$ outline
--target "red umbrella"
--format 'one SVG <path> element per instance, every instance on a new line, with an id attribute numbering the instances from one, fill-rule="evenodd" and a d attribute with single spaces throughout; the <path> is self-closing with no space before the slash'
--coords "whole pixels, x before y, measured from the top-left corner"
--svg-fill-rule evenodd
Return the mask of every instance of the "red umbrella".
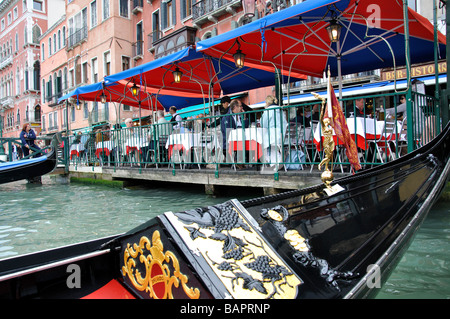
<path id="1" fill-rule="evenodd" d="M 245 64 L 254 66 L 275 64 L 278 68 L 321 78 L 329 66 L 332 76 L 354 73 L 388 67 L 406 65 L 403 7 L 401 0 L 317 0 L 304 2 L 280 11 L 228 32 L 197 43 L 197 50 L 212 56 L 222 56 L 230 61 L 239 49 L 245 56 Z M 425 62 L 434 60 L 434 40 L 433 27 L 429 21 L 408 7 L 409 31 L 409 39 L 411 63 Z M 332 42 L 329 35 L 329 26 L 336 26 L 340 31 L 339 41 Z M 445 36 L 439 33 L 439 54 L 445 58 Z"/>

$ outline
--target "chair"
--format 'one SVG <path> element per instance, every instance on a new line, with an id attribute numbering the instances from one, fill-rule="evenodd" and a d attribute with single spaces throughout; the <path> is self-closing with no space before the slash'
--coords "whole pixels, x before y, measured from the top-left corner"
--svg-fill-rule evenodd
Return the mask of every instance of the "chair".
<path id="1" fill-rule="evenodd" d="M 307 156 L 311 163 L 311 167 L 310 172 L 312 172 L 316 158 L 318 158 L 319 163 L 322 159 L 320 155 L 320 152 L 315 145 L 313 139 L 314 141 L 314 133 L 319 125 L 320 125 L 318 120 L 312 120 L 311 123 L 311 128 L 310 135 L 309 137 L 305 136 L 304 140 L 306 145 L 306 149 L 308 154 Z M 309 156 L 309 152 L 311 152 L 312 158 Z"/>
<path id="2" fill-rule="evenodd" d="M 288 142 L 288 151 L 289 155 L 288 159 L 290 160 L 290 153 L 293 149 L 296 152 L 301 151 L 305 154 L 305 158 L 306 156 L 309 160 L 309 155 L 305 148 L 304 140 L 305 128 L 301 125 L 296 125 L 295 123 L 291 123 L 288 129 L 289 133 Z M 301 164 L 300 162 L 300 167 L 303 171 L 304 167 L 302 163 Z"/>
<path id="3" fill-rule="evenodd" d="M 373 140 L 369 140 L 369 143 L 374 144 L 375 150 L 372 161 L 374 162 L 378 155 L 381 162 L 385 164 L 384 157 L 386 157 L 386 161 L 391 160 L 395 160 L 396 156 L 395 140 L 397 139 L 396 134 L 396 129 L 397 123 L 395 122 L 386 121 L 382 133 L 381 131 L 380 137 Z"/>
<path id="4" fill-rule="evenodd" d="M 219 139 L 216 133 L 207 131 L 202 135 L 202 139 L 201 143 L 203 156 L 204 161 L 208 164 L 213 163 L 219 163 L 223 161 L 223 154 L 221 144 L 219 141 L 221 141 L 221 138 Z"/>

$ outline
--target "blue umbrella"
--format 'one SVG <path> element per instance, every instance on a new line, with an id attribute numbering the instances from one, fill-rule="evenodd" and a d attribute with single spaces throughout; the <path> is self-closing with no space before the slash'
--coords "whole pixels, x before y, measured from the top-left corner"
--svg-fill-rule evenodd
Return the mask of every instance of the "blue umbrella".
<path id="1" fill-rule="evenodd" d="M 405 36 L 402 1 L 396 0 L 317 0 L 304 2 L 264 17 L 253 22 L 220 35 L 198 42 L 197 50 L 212 56 L 231 59 L 239 49 L 245 56 L 245 65 L 275 65 L 279 68 L 318 77 L 322 77 L 325 70 L 329 67 L 332 76 L 354 73 L 382 68 L 399 66 L 407 64 L 405 50 Z M 434 60 L 434 40 L 433 27 L 429 21 L 409 8 L 408 12 L 409 26 L 409 44 L 411 51 L 411 63 L 425 62 Z M 443 58 L 446 52 L 445 37 L 439 33 L 439 52 Z M 329 33 L 331 25 L 340 35 L 339 40 L 332 43 Z"/>

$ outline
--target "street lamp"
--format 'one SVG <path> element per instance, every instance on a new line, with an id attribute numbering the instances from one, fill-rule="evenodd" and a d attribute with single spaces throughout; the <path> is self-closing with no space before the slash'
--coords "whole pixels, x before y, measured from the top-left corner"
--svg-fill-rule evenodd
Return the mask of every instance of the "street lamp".
<path id="1" fill-rule="evenodd" d="M 340 37 L 340 34 L 342 26 L 341 25 L 337 23 L 336 19 L 333 18 L 330 23 L 328 27 L 326 27 L 326 29 L 327 31 L 331 42 L 338 42 Z"/>
<path id="2" fill-rule="evenodd" d="M 100 100 L 102 104 L 105 104 L 107 100 L 107 98 L 105 94 L 104 93 L 103 91 L 100 97 Z"/>
<path id="3" fill-rule="evenodd" d="M 239 48 L 234 55 L 233 53 L 233 59 L 234 57 L 235 64 L 237 68 L 242 68 L 244 66 L 245 56 Z"/>
<path id="4" fill-rule="evenodd" d="M 182 73 L 178 67 L 176 67 L 175 71 L 172 72 L 174 77 L 174 82 L 176 83 L 180 83 L 181 81 L 181 79 Z"/>
<path id="5" fill-rule="evenodd" d="M 132 94 L 135 98 L 138 94 L 139 89 L 135 83 L 134 82 L 132 87 L 131 88 Z"/>
<path id="6" fill-rule="evenodd" d="M 235 65 L 237 68 L 241 68 L 244 66 L 245 56 L 240 49 L 240 44 L 238 40 L 237 41 L 238 48 L 235 54 L 233 54 L 234 62 L 235 60 Z"/>

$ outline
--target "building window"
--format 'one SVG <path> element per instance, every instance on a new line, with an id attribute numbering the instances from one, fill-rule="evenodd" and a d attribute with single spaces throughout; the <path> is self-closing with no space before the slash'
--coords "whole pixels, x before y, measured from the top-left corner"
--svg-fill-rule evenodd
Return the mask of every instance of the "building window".
<path id="1" fill-rule="evenodd" d="M 46 44 L 42 43 L 42 47 L 41 49 L 42 53 L 40 54 L 42 54 L 41 59 L 43 62 L 45 58 L 45 45 Z"/>
<path id="2" fill-rule="evenodd" d="M 97 5 L 96 1 L 92 1 L 90 5 L 91 15 L 91 28 L 95 27 L 97 24 Z"/>
<path id="3" fill-rule="evenodd" d="M 119 0 L 119 6 L 120 16 L 123 17 L 128 18 L 129 16 L 129 1 L 127 0 Z"/>
<path id="4" fill-rule="evenodd" d="M 35 44 L 39 44 L 39 39 L 41 36 L 41 30 L 39 26 L 40 25 L 35 24 L 32 29 L 32 42 Z"/>
<path id="5" fill-rule="evenodd" d="M 180 14 L 181 19 L 185 19 L 187 17 L 192 15 L 192 0 L 180 0 L 181 9 Z"/>
<path id="6" fill-rule="evenodd" d="M 110 15 L 109 8 L 110 10 L 109 5 L 109 0 L 102 0 L 103 2 L 102 19 L 105 20 L 108 18 L 109 18 Z"/>
<path id="7" fill-rule="evenodd" d="M 83 9 L 68 20 L 68 31 L 69 33 L 68 38 L 68 42 L 69 47 L 73 46 L 81 42 L 86 39 L 88 34 L 87 30 L 88 26 L 87 8 L 83 8 Z"/>
<path id="8" fill-rule="evenodd" d="M 87 84 L 88 82 L 88 63 L 86 62 L 85 61 L 82 65 L 82 83 Z"/>
<path id="9" fill-rule="evenodd" d="M 41 118 L 41 109 L 40 105 L 37 105 L 34 110 L 34 119 L 35 121 L 39 121 Z"/>
<path id="10" fill-rule="evenodd" d="M 106 52 L 105 54 L 104 52 L 104 76 L 109 76 L 111 73 L 111 63 L 110 52 Z"/>
<path id="11" fill-rule="evenodd" d="M 15 21 L 18 17 L 18 7 L 15 7 L 13 10 L 13 18 Z"/>
<path id="12" fill-rule="evenodd" d="M 63 26 L 62 31 L 62 44 L 64 48 L 66 45 L 66 28 L 67 27 Z"/>
<path id="13" fill-rule="evenodd" d="M 39 0 L 33 0 L 33 9 L 39 11 L 44 11 L 43 8 L 43 1 Z"/>
<path id="14" fill-rule="evenodd" d="M 42 115 L 41 120 L 41 127 L 42 131 L 45 131 L 46 130 L 46 126 L 45 115 Z"/>
<path id="15" fill-rule="evenodd" d="M 83 108 L 83 118 L 86 119 L 88 118 L 89 114 L 88 107 L 88 103 L 86 103 L 88 102 L 84 103 Z"/>
<path id="16" fill-rule="evenodd" d="M 93 83 L 97 83 L 99 79 L 98 78 L 98 62 L 97 58 L 93 58 L 91 61 L 92 76 L 93 82 Z"/>
<path id="17" fill-rule="evenodd" d="M 162 20 L 162 28 L 164 29 L 172 26 L 175 25 L 176 19 L 176 5 L 174 1 L 170 0 L 166 2 L 163 2 L 161 6 Z"/>
<path id="18" fill-rule="evenodd" d="M 16 31 L 15 38 L 15 52 L 18 52 L 19 50 L 19 36 L 17 32 Z"/>
<path id="19" fill-rule="evenodd" d="M 125 70 L 131 69 L 130 68 L 130 57 L 128 57 L 122 56 L 122 71 Z"/>

